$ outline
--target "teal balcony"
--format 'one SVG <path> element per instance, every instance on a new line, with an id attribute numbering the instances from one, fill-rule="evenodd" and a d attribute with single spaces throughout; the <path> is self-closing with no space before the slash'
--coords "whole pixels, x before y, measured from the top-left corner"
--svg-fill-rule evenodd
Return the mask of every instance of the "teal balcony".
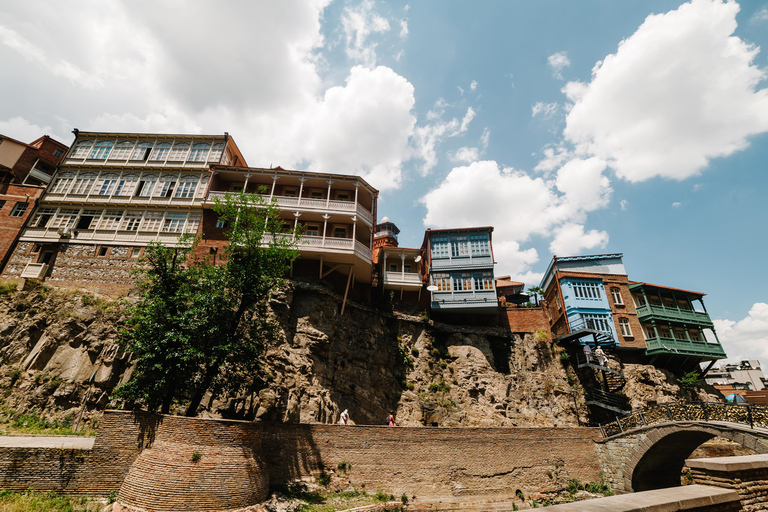
<path id="1" fill-rule="evenodd" d="M 658 305 L 645 304 L 636 308 L 638 317 L 641 322 L 654 320 L 668 322 L 680 323 L 699 326 L 703 328 L 713 328 L 713 323 L 708 314 L 704 312 L 665 307 Z"/>
<path id="2" fill-rule="evenodd" d="M 725 358 L 726 355 L 722 347 L 719 343 L 708 343 L 704 341 L 689 341 L 666 337 L 654 337 L 650 338 L 646 337 L 646 354 L 650 356 L 666 354 L 673 354 L 711 359 L 718 359 Z"/>

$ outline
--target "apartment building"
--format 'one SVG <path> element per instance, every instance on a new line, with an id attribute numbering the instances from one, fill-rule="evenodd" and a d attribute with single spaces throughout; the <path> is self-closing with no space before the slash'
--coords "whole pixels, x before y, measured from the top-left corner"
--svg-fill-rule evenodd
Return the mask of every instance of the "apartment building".
<path id="1" fill-rule="evenodd" d="M 475 227 L 470 228 L 426 230 L 421 252 L 427 257 L 427 266 L 430 284 L 428 288 L 431 295 L 431 310 L 440 313 L 463 313 L 485 315 L 496 315 L 499 307 L 494 277 L 494 261 L 492 247 L 492 237 L 493 227 Z"/>
<path id="2" fill-rule="evenodd" d="M 183 233 L 198 233 L 213 165 L 246 166 L 245 160 L 230 135 L 177 135 L 83 132 L 75 130 L 75 142 L 58 167 L 58 172 L 32 214 L 2 274 L 6 278 L 25 278 L 46 279 L 60 284 L 81 287 L 86 284 L 92 290 L 115 294 L 132 286 L 131 272 L 149 242 L 156 240 L 172 247 Z"/>
<path id="3" fill-rule="evenodd" d="M 392 292 L 397 299 L 414 303 L 420 303 L 426 277 L 424 261 L 421 248 L 410 248 L 400 247 L 398 242 L 399 228 L 385 216 L 375 229 L 373 262 L 378 286 L 386 292 Z"/>

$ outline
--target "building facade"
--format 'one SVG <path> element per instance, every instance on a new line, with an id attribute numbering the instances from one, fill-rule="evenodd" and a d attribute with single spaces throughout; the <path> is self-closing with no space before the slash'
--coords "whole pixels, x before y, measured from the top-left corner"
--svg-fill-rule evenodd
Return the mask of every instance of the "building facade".
<path id="1" fill-rule="evenodd" d="M 394 223 L 387 217 L 383 217 L 381 223 L 376 225 L 374 239 L 374 252 L 373 259 L 375 276 L 377 281 L 376 285 L 384 291 L 394 293 L 393 297 L 411 302 L 420 303 L 426 275 L 424 271 L 425 266 L 421 248 L 409 248 L 399 247 L 398 236 L 400 231 Z"/>
<path id="2" fill-rule="evenodd" d="M 436 312 L 493 315 L 498 314 L 498 301 L 494 277 L 494 261 L 492 247 L 492 227 L 478 227 L 474 228 L 426 230 L 422 250 L 427 259 L 431 298 L 431 309 Z"/>
<path id="3" fill-rule="evenodd" d="M 183 233 L 198 233 L 210 179 L 210 164 L 246 165 L 234 141 L 228 134 L 216 136 L 100 133 L 75 131 L 75 142 L 59 166 L 58 172 L 32 214 L 3 272 L 3 277 L 46 279 L 63 285 L 82 286 L 87 283 L 90 289 L 107 293 L 118 292 L 132 287 L 131 272 L 149 242 L 157 241 L 173 247 Z"/>
<path id="4" fill-rule="evenodd" d="M 693 367 L 693 363 L 708 361 L 711 367 L 715 361 L 727 357 L 717 337 L 713 323 L 707 312 L 702 299 L 705 294 L 697 292 L 638 282 L 630 282 L 629 288 L 637 309 L 638 318 L 642 325 L 646 346 L 646 355 L 650 357 L 650 363 L 660 366 L 673 366 Z M 711 335 L 709 341 L 704 331 L 709 331 Z"/>

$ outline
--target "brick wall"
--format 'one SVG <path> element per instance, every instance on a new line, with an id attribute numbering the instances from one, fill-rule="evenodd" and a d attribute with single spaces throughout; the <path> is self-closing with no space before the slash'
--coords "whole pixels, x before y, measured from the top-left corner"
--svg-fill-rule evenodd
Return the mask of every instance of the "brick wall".
<path id="1" fill-rule="evenodd" d="M 44 189 L 40 187 L 6 184 L 0 184 L 0 200 L 5 202 L 0 209 L 0 265 L 2 265 L 10 255 L 12 248 L 21 231 L 26 223 Z M 21 217 L 11 217 L 10 215 L 17 202 L 29 204 Z"/>
<path id="2" fill-rule="evenodd" d="M 745 512 L 768 510 L 768 458 L 765 454 L 748 456 L 728 457 L 701 459 L 689 459 L 685 462 L 691 472 L 693 480 L 696 484 L 715 486 L 734 490 L 738 493 L 742 506 L 741 510 Z"/>
<path id="3" fill-rule="evenodd" d="M 504 307 L 500 308 L 499 321 L 499 325 L 508 329 L 514 333 L 532 333 L 539 330 L 543 330 L 550 334 L 548 316 L 544 305 L 540 307 L 534 308 L 526 308 Z"/>

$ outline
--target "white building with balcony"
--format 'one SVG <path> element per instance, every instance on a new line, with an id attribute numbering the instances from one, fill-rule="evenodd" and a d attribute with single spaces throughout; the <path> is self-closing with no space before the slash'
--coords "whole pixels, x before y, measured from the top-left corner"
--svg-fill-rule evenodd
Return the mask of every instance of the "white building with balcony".
<path id="1" fill-rule="evenodd" d="M 409 248 L 399 247 L 398 240 L 399 228 L 387 217 L 383 217 L 381 223 L 376 225 L 374 240 L 374 263 L 378 265 L 379 286 L 384 290 L 391 292 L 395 292 L 400 300 L 409 299 L 418 303 L 420 299 L 423 286 L 423 265 L 422 248 Z"/>

